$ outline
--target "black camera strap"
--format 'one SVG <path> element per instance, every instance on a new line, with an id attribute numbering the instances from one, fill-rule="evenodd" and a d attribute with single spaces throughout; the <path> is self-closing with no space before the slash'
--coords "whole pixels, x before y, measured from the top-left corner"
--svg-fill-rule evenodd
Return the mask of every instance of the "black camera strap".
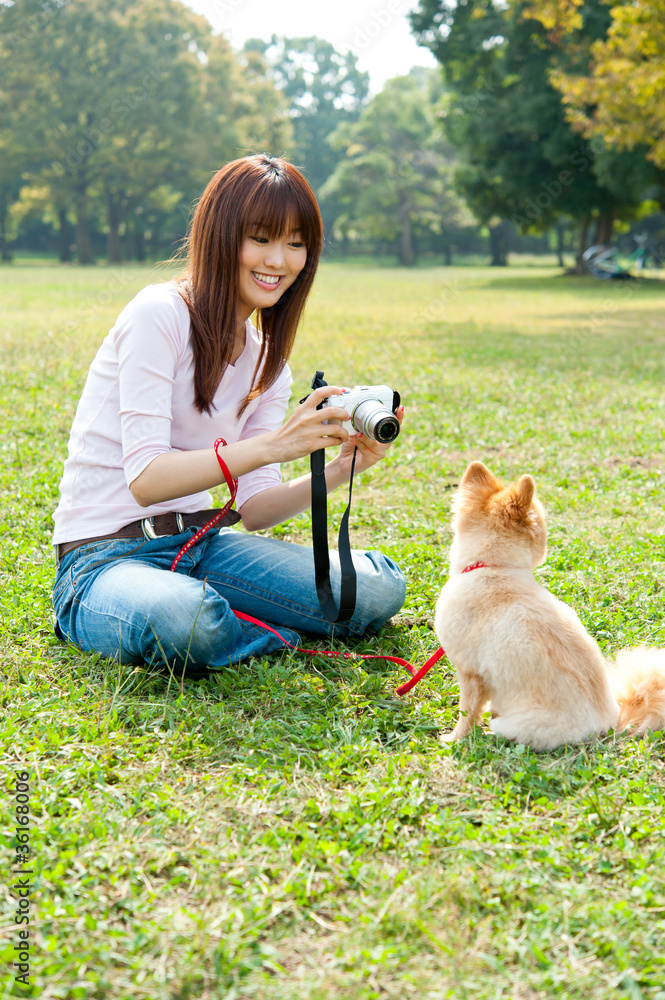
<path id="1" fill-rule="evenodd" d="M 340 525 L 338 545 L 341 573 L 339 611 L 332 593 L 327 528 L 327 491 L 325 475 L 325 449 L 320 449 L 310 455 L 311 483 L 312 534 L 316 587 L 322 613 L 326 620 L 332 623 L 348 621 L 354 613 L 356 601 L 356 573 L 351 554 L 348 526 L 352 497 L 352 487 L 357 449 L 354 450 L 349 485 L 349 500 Z M 312 390 L 324 386 L 323 372 L 317 372 L 312 382 Z"/>
<path id="2" fill-rule="evenodd" d="M 349 490 L 349 501 L 341 521 L 338 539 L 338 550 L 341 572 L 340 602 L 338 611 L 332 591 L 330 579 L 330 568 L 327 532 L 327 492 L 325 476 L 325 451 L 322 449 L 311 454 L 310 459 L 311 470 L 312 518 L 312 532 L 316 587 L 322 613 L 329 623 L 348 621 L 354 613 L 356 600 L 356 573 L 351 554 L 348 527 L 351 504 L 353 471 L 357 449 L 354 452 Z"/>

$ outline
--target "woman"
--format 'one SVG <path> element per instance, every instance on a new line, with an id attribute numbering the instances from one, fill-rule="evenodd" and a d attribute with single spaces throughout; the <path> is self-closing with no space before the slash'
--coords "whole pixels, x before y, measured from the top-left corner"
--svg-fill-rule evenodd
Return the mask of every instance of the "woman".
<path id="1" fill-rule="evenodd" d="M 354 552 L 358 603 L 349 623 L 333 626 L 322 618 L 317 598 L 311 548 L 242 533 L 227 526 L 239 517 L 231 511 L 183 553 L 182 549 L 212 517 L 208 490 L 237 478 L 237 507 L 244 527 L 250 532 L 273 526 L 307 509 L 310 501 L 310 476 L 282 483 L 279 465 L 337 444 L 341 450 L 325 467 L 329 490 L 349 480 L 353 451 L 357 446 L 356 471 L 363 471 L 385 456 L 386 447 L 362 436 L 349 436 L 339 423 L 325 423 L 317 405 L 340 388 L 318 389 L 282 424 L 292 385 L 287 360 L 318 264 L 322 240 L 321 220 L 314 195 L 302 175 L 289 163 L 258 154 L 229 163 L 212 178 L 197 207 L 189 236 L 187 269 L 181 279 L 145 287 L 123 310 L 92 363 L 72 427 L 54 533 L 58 571 L 53 592 L 57 634 L 79 646 L 128 663 L 148 662 L 195 673 L 284 648 L 276 635 L 235 618 L 234 609 L 277 626 L 285 640 L 297 645 L 300 632 L 359 636 L 376 629 L 401 607 L 406 592 L 402 572 L 379 552 Z M 326 419 L 349 419 L 343 408 L 326 408 Z M 339 563 L 332 553 L 331 581 L 339 587 Z"/>

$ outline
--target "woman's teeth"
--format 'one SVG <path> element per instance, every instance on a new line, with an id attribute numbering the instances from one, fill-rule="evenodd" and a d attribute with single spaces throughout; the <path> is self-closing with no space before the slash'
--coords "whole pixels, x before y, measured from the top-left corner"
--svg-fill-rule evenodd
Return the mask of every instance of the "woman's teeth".
<path id="1" fill-rule="evenodd" d="M 261 282 L 273 285 L 277 284 L 282 276 L 267 275 L 255 272 L 252 272 L 255 278 Z"/>

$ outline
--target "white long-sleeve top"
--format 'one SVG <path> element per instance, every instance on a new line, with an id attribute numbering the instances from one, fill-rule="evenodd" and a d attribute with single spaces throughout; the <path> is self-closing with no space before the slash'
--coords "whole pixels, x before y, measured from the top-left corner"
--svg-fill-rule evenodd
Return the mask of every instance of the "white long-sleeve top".
<path id="1" fill-rule="evenodd" d="M 260 334 L 247 320 L 245 349 L 234 365 L 227 367 L 213 401 L 212 414 L 199 413 L 194 404 L 194 361 L 188 308 L 172 282 L 147 286 L 123 309 L 92 362 L 73 422 L 60 490 L 61 500 L 54 514 L 53 544 L 110 534 L 134 520 L 170 511 L 188 513 L 209 507 L 213 501 L 207 490 L 147 507 L 136 504 L 128 485 L 162 452 L 212 448 L 216 439 L 222 437 L 230 444 L 277 428 L 282 425 L 291 390 L 291 374 L 287 364 L 271 387 L 261 397 L 252 401 L 238 420 L 237 409 L 249 389 L 260 351 Z M 240 477 L 236 505 L 238 510 L 248 498 L 281 482 L 279 463 L 261 468 Z"/>

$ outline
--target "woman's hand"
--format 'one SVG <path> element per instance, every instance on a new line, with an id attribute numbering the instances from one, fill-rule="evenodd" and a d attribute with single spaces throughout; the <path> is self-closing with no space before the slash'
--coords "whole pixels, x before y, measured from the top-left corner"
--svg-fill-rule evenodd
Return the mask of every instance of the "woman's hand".
<path id="1" fill-rule="evenodd" d="M 354 453 L 354 449 L 357 448 L 354 472 L 358 473 L 366 470 L 385 457 L 392 444 L 382 444 L 377 441 L 359 433 L 347 436 L 347 440 L 343 443 L 339 453 L 334 462 L 338 463 L 346 478 L 350 476 Z M 404 406 L 400 406 L 395 413 L 397 419 L 401 427 L 404 415 Z"/>
<path id="2" fill-rule="evenodd" d="M 321 424 L 321 420 L 331 418 L 348 421 L 349 414 L 344 410 L 332 407 L 316 412 L 316 405 L 329 394 L 340 393 L 339 389 L 326 387 L 322 390 L 315 390 L 306 402 L 297 409 L 289 422 L 294 424 L 294 432 L 290 440 L 303 448 L 303 442 L 318 442 L 311 450 L 341 443 L 341 450 L 326 466 L 326 485 L 329 492 L 349 481 L 354 451 L 358 447 L 355 471 L 363 471 L 382 459 L 390 446 L 381 444 L 361 434 L 351 436 L 340 426 Z M 255 495 L 245 502 L 241 510 L 244 527 L 250 531 L 273 526 L 307 509 L 311 501 L 311 476 L 307 474 Z M 395 414 L 401 426 L 405 408 L 400 405 Z M 307 405 L 311 400 L 317 418 L 313 418 Z M 308 454 L 309 447 L 299 454 Z"/>
<path id="3" fill-rule="evenodd" d="M 338 387 L 325 386 L 314 390 L 303 403 L 299 405 L 291 416 L 279 430 L 275 431 L 273 437 L 275 452 L 271 461 L 287 462 L 310 454 L 315 451 L 335 445 L 344 445 L 349 438 L 347 431 L 340 425 L 344 421 L 348 421 L 350 415 L 341 407 L 326 407 L 318 411 L 317 406 L 329 396 L 342 394 L 344 390 Z"/>

